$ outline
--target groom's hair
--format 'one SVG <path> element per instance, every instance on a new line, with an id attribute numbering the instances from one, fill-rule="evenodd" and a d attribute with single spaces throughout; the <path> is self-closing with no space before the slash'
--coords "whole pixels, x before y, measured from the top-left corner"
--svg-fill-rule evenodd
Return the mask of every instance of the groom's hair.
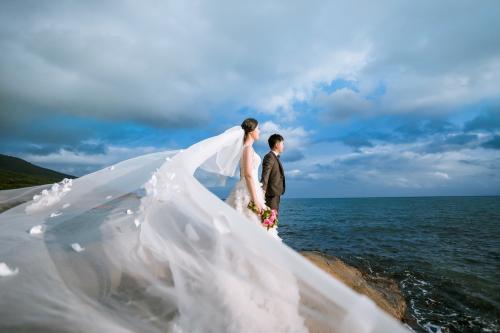
<path id="1" fill-rule="evenodd" d="M 284 141 L 284 137 L 279 134 L 273 134 L 269 137 L 268 142 L 270 149 L 273 149 L 278 142 L 280 142 Z"/>

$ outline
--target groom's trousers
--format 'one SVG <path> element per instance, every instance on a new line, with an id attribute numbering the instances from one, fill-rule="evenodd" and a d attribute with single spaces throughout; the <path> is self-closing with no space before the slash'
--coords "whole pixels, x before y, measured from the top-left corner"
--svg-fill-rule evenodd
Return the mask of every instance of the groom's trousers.
<path id="1" fill-rule="evenodd" d="M 274 209 L 279 212 L 280 196 L 269 196 L 265 195 L 266 205 L 272 209 Z"/>

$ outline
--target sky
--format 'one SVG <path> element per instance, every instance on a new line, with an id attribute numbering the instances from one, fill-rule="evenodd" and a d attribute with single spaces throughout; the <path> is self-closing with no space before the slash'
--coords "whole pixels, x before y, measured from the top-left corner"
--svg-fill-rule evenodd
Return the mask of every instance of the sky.
<path id="1" fill-rule="evenodd" d="M 500 3 L 496 1 L 251 1 L 92 1 L 4 1 L 0 5 L 0 153 L 19 157 L 36 164 L 79 177 L 128 158 L 152 152 L 182 148 L 239 124 L 247 117 L 258 118 L 263 137 L 255 146 L 261 156 L 267 152 L 267 137 L 274 132 L 285 137 L 285 151 L 282 158 L 287 176 L 287 197 L 433 196 L 438 195 L 500 195 L 500 12 Z"/>

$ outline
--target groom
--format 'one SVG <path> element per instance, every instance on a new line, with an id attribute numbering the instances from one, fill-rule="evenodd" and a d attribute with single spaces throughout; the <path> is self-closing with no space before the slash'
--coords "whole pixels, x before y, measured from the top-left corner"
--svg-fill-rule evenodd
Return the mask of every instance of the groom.
<path id="1" fill-rule="evenodd" d="M 272 209 L 279 211 L 280 197 L 285 191 L 285 174 L 280 159 L 280 155 L 284 149 L 284 138 L 278 134 L 274 134 L 269 137 L 268 141 L 271 151 L 265 155 L 263 161 L 261 182 L 263 190 L 265 194 L 266 205 Z"/>

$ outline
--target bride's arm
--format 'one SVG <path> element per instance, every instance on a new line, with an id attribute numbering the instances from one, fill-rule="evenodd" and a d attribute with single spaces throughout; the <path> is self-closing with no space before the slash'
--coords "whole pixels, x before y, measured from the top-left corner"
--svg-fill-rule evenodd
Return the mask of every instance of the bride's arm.
<path id="1" fill-rule="evenodd" d="M 255 185 L 253 178 L 252 172 L 253 168 L 252 161 L 252 150 L 250 146 L 244 147 L 243 154 L 244 176 L 248 190 L 253 201 L 256 205 L 259 210 L 263 209 L 262 208 L 257 200 Z"/>

